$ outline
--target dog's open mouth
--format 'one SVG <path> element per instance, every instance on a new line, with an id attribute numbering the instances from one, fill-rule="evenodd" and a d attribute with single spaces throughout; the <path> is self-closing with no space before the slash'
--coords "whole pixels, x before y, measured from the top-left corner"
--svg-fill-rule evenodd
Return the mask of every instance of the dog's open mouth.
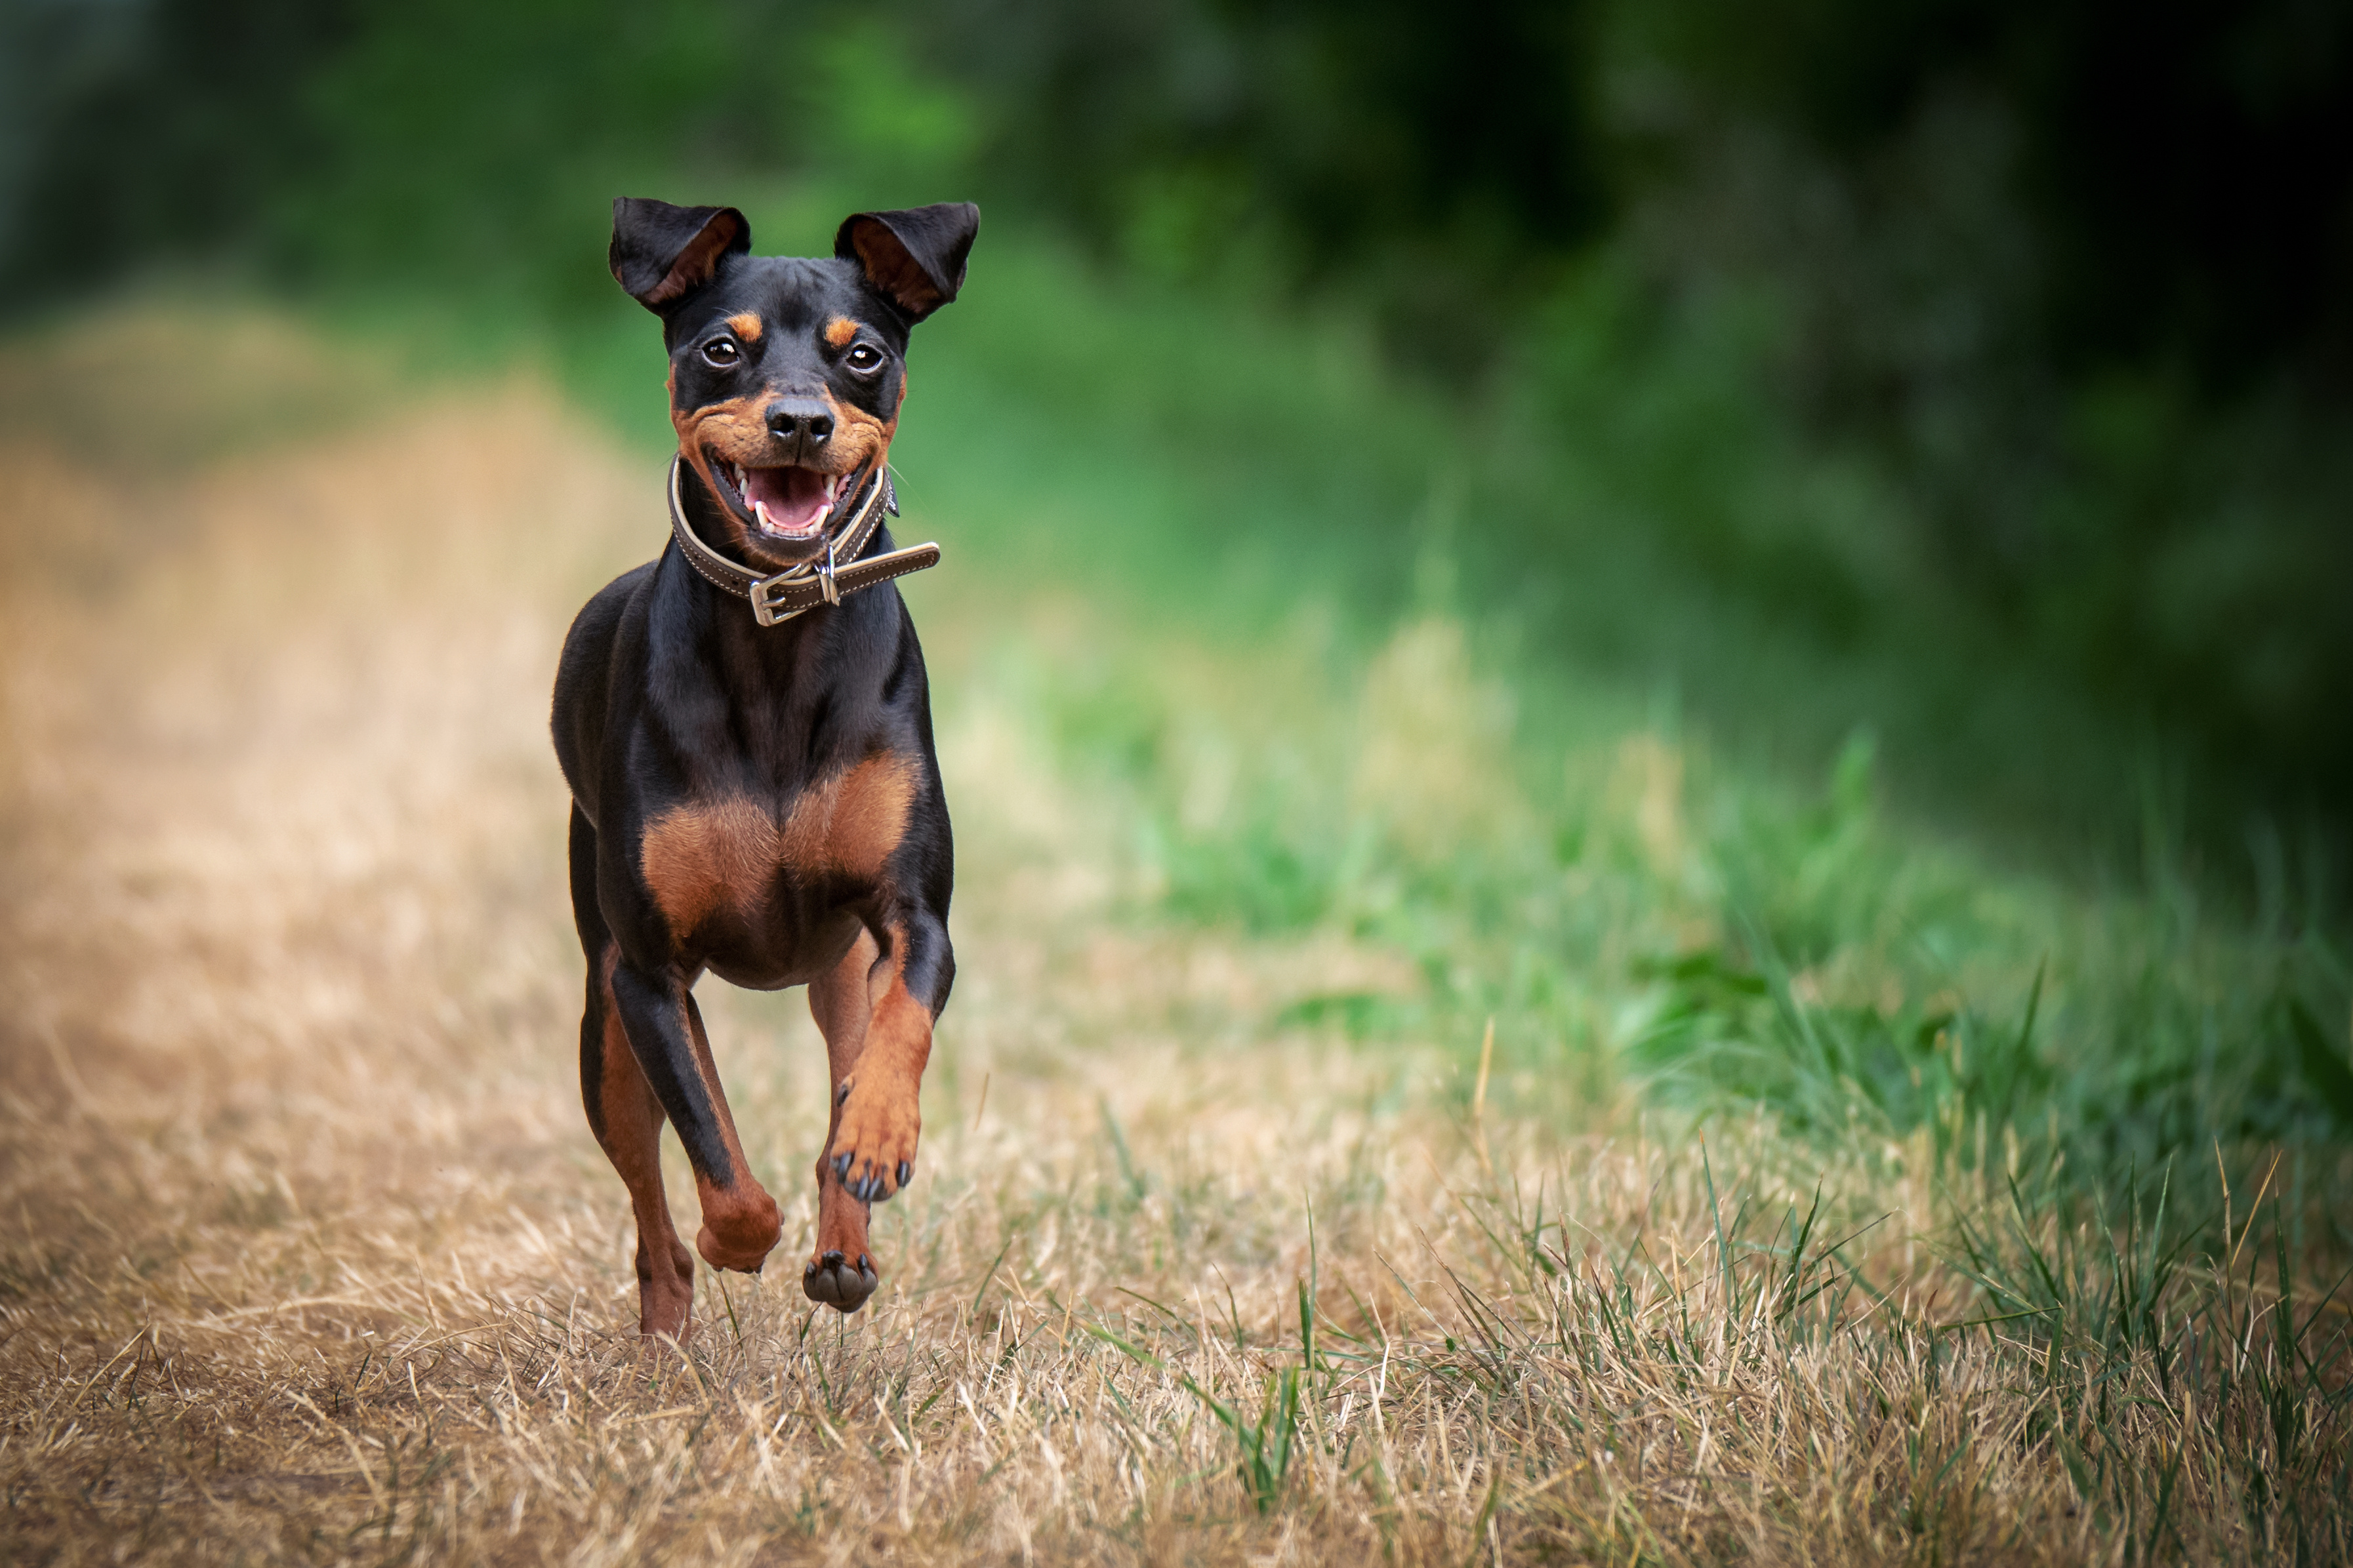
<path id="1" fill-rule="evenodd" d="M 749 468 L 712 456 L 712 471 L 718 477 L 723 500 L 760 533 L 781 541 L 806 542 L 820 537 L 851 476 L 825 473 L 799 466 Z"/>

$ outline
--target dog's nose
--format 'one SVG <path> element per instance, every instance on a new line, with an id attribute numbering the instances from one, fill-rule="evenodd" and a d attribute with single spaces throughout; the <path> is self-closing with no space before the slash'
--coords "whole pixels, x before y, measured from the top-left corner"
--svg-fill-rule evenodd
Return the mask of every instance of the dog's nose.
<path id="1" fill-rule="evenodd" d="M 814 449 L 828 440 L 833 430 L 834 420 L 825 403 L 808 398 L 782 398 L 767 405 L 765 417 L 771 434 L 781 442 L 801 444 L 805 449 Z"/>

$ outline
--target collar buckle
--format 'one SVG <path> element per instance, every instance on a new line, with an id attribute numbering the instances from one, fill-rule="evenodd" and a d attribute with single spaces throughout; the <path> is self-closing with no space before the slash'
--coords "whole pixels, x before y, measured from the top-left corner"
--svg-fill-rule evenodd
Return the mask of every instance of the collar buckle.
<path id="1" fill-rule="evenodd" d="M 816 574 L 823 601 L 828 605 L 838 605 L 840 601 L 840 593 L 836 582 L 836 552 L 839 538 L 839 534 L 832 534 L 828 537 L 822 562 L 817 566 Z"/>
<path id="2" fill-rule="evenodd" d="M 811 574 L 806 564 L 767 577 L 755 579 L 748 584 L 746 593 L 757 624 L 764 627 L 775 626 L 804 614 L 815 605 L 805 605 L 797 609 L 786 609 L 788 590 L 807 581 Z M 838 595 L 833 593 L 829 572 L 824 579 L 828 603 L 839 603 Z"/>

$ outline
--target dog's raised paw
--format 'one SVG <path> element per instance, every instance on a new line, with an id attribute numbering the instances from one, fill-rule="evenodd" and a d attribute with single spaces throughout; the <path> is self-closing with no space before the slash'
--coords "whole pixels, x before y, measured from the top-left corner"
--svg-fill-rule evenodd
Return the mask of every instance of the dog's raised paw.
<path id="1" fill-rule="evenodd" d="M 781 1237 L 781 1214 L 771 1197 L 754 1185 L 749 1196 L 733 1204 L 706 1203 L 703 1224 L 696 1238 L 697 1249 L 706 1262 L 718 1268 L 756 1274 Z"/>
<path id="2" fill-rule="evenodd" d="M 913 1091 L 893 1094 L 883 1089 L 852 1085 L 843 1099 L 829 1165 L 847 1194 L 863 1203 L 888 1201 L 912 1180 L 921 1125 Z"/>
<path id="3" fill-rule="evenodd" d="M 880 1279 L 868 1255 L 860 1252 L 853 1266 L 843 1252 L 828 1250 L 811 1260 L 805 1270 L 802 1289 L 809 1299 L 848 1314 L 859 1310 L 877 1288 Z"/>

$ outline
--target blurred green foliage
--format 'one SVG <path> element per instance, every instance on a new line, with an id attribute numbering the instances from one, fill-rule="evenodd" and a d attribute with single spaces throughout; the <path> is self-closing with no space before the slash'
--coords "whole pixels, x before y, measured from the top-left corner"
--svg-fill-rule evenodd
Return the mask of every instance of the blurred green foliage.
<path id="1" fill-rule="evenodd" d="M 580 335 L 616 312 L 601 261 L 606 200 L 621 190 L 730 201 L 792 181 L 855 205 L 977 195 L 1006 216 L 1058 224 L 1114 276 L 1181 287 L 1224 308 L 1359 324 L 1397 418 L 1376 444 L 1281 409 L 1329 390 L 1269 375 L 1248 417 L 1177 408 L 1151 386 L 1113 390 L 1266 450 L 1252 417 L 1284 422 L 1320 554 L 1364 531 L 1345 516 L 1400 487 L 1535 654 L 1675 684 L 1695 709 L 1821 756 L 1859 713 L 1875 723 L 1905 795 L 2128 858 L 2137 786 L 2203 845 L 2210 875 L 2249 885 L 2247 835 L 2340 863 L 2353 783 L 2353 549 L 2345 276 L 2353 234 L 2353 22 L 2298 0 L 2217 8 L 1809 0 L 1501 5 L 1444 22 L 1396 4 L 908 0 L 856 16 L 776 0 L 659 5 L 174 0 L 9 0 L 0 17 L 0 283 L 17 310 L 133 270 L 196 266 L 322 290 L 427 290 L 492 339 Z M 1115 379 L 1222 395 L 1166 342 L 1113 358 Z"/>
<path id="2" fill-rule="evenodd" d="M 1820 0 L 1504 7 L 1437 24 L 1395 5 L 913 1 L 860 16 L 761 0 L 674 5 L 10 0 L 0 278 L 20 311 L 141 274 L 205 271 L 422 336 L 439 355 L 539 355 L 652 454 L 667 437 L 652 329 L 603 271 L 609 197 L 624 192 L 743 205 L 761 249 L 816 249 L 851 208 L 977 195 L 991 215 L 966 296 L 921 332 L 913 377 L 921 414 L 894 448 L 911 510 L 952 496 L 961 570 L 1013 585 L 1111 589 L 1130 636 L 999 676 L 1117 826 L 1128 895 L 1145 908 L 1287 940 L 1337 931 L 1407 956 L 1419 983 L 1290 998 L 1273 1024 L 1466 1040 L 1493 1014 L 1514 1062 L 1562 1101 L 1607 1101 L 1622 1072 L 1667 1101 L 1760 1104 L 1802 1132 L 1912 1139 L 1978 1170 L 2005 1136 L 2147 1162 L 2221 1138 L 2342 1138 L 2343 844 L 2353 777 L 2353 566 L 2343 320 L 2348 32 L 2290 0 L 2214 13 Z M 1921 816 L 1987 829 L 1997 850 L 2142 895 L 2074 900 L 1933 844 Z"/>

